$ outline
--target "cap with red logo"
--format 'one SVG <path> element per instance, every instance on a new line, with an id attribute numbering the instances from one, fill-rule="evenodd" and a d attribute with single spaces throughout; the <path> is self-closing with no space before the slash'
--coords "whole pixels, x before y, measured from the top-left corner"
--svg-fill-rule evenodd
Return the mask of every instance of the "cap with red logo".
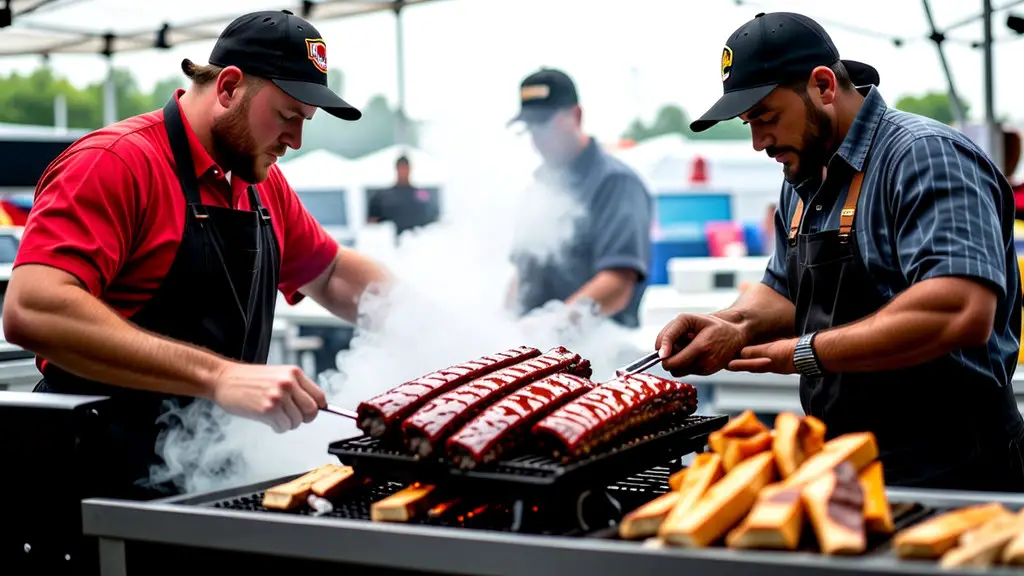
<path id="1" fill-rule="evenodd" d="M 305 104 L 318 107 L 340 119 L 352 121 L 361 119 L 361 112 L 341 98 L 328 87 L 327 43 L 312 24 L 288 11 L 256 11 L 237 18 L 226 27 L 215 44 L 208 63 L 221 67 L 236 66 L 245 73 L 270 80 L 289 96 Z"/>

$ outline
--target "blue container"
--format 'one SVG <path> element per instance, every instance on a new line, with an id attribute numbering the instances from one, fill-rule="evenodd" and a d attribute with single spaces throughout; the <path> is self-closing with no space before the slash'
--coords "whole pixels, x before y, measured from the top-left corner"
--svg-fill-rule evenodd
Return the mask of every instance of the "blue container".
<path id="1" fill-rule="evenodd" d="M 731 197 L 727 193 L 701 192 L 658 193 L 655 197 L 655 224 L 652 236 L 652 251 L 649 284 L 668 284 L 667 263 L 671 258 L 690 257 L 708 257 L 709 251 L 704 226 L 709 222 L 731 220 Z"/>
<path id="2" fill-rule="evenodd" d="M 764 237 L 762 233 L 762 228 L 759 224 L 753 223 L 746 223 L 744 226 L 744 239 L 747 246 L 749 256 L 759 256 L 767 255 L 765 247 Z"/>
<path id="3" fill-rule="evenodd" d="M 656 241 L 652 243 L 652 258 L 650 270 L 649 284 L 654 285 L 668 284 L 667 263 L 671 258 L 690 257 L 707 257 L 709 253 L 706 239 L 685 241 L 671 240 Z"/>

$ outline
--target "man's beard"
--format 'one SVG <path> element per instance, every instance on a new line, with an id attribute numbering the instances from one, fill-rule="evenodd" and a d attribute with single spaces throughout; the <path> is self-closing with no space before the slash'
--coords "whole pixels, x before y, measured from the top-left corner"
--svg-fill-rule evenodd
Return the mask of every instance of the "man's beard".
<path id="1" fill-rule="evenodd" d="M 833 128 L 830 117 L 822 111 L 816 108 L 808 98 L 804 98 L 807 121 L 800 148 L 786 147 L 780 148 L 770 147 L 765 151 L 772 156 L 785 152 L 790 152 L 797 156 L 797 164 L 795 170 L 789 165 L 783 165 L 784 176 L 786 180 L 792 184 L 797 184 L 811 178 L 821 178 L 822 170 L 826 165 L 831 152 L 829 144 L 829 138 L 832 134 Z"/>
<path id="2" fill-rule="evenodd" d="M 249 128 L 248 115 L 250 106 L 247 98 L 236 109 L 215 119 L 211 127 L 213 146 L 218 161 L 222 168 L 245 182 L 252 183 L 260 183 L 268 177 L 268 168 L 258 163 L 261 154 Z"/>

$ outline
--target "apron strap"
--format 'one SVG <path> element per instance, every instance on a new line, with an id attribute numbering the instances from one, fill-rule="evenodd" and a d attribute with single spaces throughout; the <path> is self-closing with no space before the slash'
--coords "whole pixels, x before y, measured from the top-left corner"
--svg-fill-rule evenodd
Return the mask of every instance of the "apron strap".
<path id="1" fill-rule="evenodd" d="M 846 243 L 852 230 L 857 204 L 861 190 L 864 174 L 863 172 L 856 172 L 852 179 L 844 206 L 841 212 L 839 235 L 840 242 Z M 803 200 L 798 198 L 795 210 L 792 217 L 788 239 L 790 244 L 795 246 L 802 220 L 804 207 Z"/>
<path id="2" fill-rule="evenodd" d="M 208 218 L 208 214 L 202 203 L 199 188 L 199 182 L 197 178 L 186 131 L 179 106 L 175 97 L 172 96 L 163 109 L 165 127 L 177 168 L 176 172 L 182 189 L 186 197 L 189 206 L 195 218 L 200 220 Z"/>
<path id="3" fill-rule="evenodd" d="M 250 203 L 253 209 L 259 213 L 261 220 L 261 224 L 267 224 L 271 219 L 270 213 L 262 204 L 257 190 L 255 185 L 250 184 L 247 190 L 250 196 Z"/>
<path id="4" fill-rule="evenodd" d="M 854 175 L 850 185 L 845 204 L 841 213 L 839 233 L 839 240 L 843 243 L 847 242 L 852 229 L 857 205 L 863 180 L 864 172 L 857 172 Z"/>

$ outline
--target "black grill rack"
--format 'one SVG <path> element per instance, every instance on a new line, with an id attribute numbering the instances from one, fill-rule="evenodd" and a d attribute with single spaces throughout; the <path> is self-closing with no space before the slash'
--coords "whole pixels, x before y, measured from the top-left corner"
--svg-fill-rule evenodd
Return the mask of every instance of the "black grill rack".
<path id="1" fill-rule="evenodd" d="M 408 453 L 402 446 L 384 440 L 361 436 L 332 443 L 328 450 L 344 464 L 352 466 L 361 474 L 374 478 L 408 482 L 418 481 L 457 486 L 463 491 L 478 491 L 482 493 L 549 494 L 556 491 L 577 491 L 591 487 L 603 487 L 616 483 L 622 478 L 704 448 L 709 434 L 722 427 L 729 419 L 723 416 L 669 416 L 626 434 L 609 445 L 575 461 L 563 463 L 543 453 L 510 454 L 507 459 L 471 470 L 462 470 L 452 465 L 444 458 L 421 459 Z"/>
<path id="2" fill-rule="evenodd" d="M 681 467 L 677 461 L 667 466 L 659 466 L 629 477 L 602 489 L 584 491 L 573 497 L 524 499 L 502 496 L 486 498 L 482 496 L 463 498 L 440 516 L 421 515 L 410 522 L 414 524 L 545 535 L 582 536 L 617 524 L 622 515 L 669 490 L 668 477 Z M 313 516 L 370 521 L 370 505 L 402 489 L 407 484 L 393 481 L 375 481 L 348 491 L 330 500 L 331 510 L 324 512 L 307 505 L 288 511 L 269 510 L 262 506 L 263 491 L 252 491 L 233 494 L 219 494 L 212 500 L 194 499 L 181 502 L 205 507 L 277 515 Z"/>

